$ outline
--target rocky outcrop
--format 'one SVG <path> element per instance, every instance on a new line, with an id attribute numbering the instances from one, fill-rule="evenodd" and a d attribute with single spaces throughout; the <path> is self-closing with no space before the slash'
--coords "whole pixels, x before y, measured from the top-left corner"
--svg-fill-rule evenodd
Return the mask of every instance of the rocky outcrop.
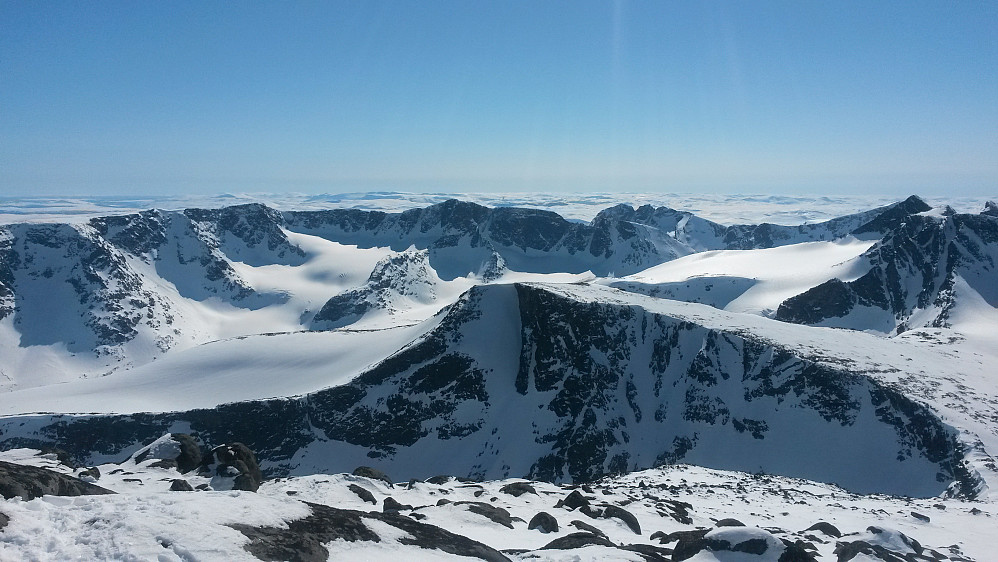
<path id="1" fill-rule="evenodd" d="M 10 499 L 16 496 L 20 496 L 22 500 L 27 501 L 44 495 L 71 496 L 110 494 L 115 492 L 87 482 L 73 476 L 56 472 L 42 468 L 0 461 L 0 496 L 6 499 Z"/>
<path id="2" fill-rule="evenodd" d="M 285 527 L 256 527 L 239 524 L 231 526 L 250 539 L 245 549 L 261 560 L 285 560 L 324 561 L 330 554 L 324 545 L 337 540 L 351 543 L 359 541 L 381 542 L 381 536 L 363 523 L 366 519 L 377 521 L 396 528 L 404 534 L 398 540 L 401 544 L 454 555 L 476 558 L 492 562 L 509 561 L 506 556 L 492 548 L 462 536 L 432 525 L 422 523 L 394 513 L 363 512 L 340 509 L 319 504 L 308 503 L 313 513 L 305 518 L 292 521 Z"/>

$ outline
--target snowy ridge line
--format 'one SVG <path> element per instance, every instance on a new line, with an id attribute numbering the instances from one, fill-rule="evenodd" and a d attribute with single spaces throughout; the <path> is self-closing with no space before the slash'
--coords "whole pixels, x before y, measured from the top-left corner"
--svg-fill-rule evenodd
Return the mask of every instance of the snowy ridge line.
<path id="1" fill-rule="evenodd" d="M 236 193 L 211 196 L 109 197 L 0 197 L 0 224 L 23 222 L 59 222 L 88 220 L 93 217 L 120 214 L 130 214 L 153 208 L 175 211 L 190 208 L 216 208 L 240 204 L 261 202 L 280 210 L 356 209 L 370 211 L 399 212 L 434 204 L 455 198 L 492 207 L 507 206 L 527 207 L 557 212 L 569 220 L 589 222 L 604 208 L 622 202 L 638 207 L 644 204 L 667 206 L 693 213 L 724 225 L 768 223 L 795 225 L 816 222 L 892 203 L 897 197 L 879 195 L 857 196 L 835 196 L 674 193 L 602 193 L 576 194 L 499 192 L 485 193 L 382 192 L 332 194 Z M 961 212 L 977 212 L 989 201 L 998 200 L 997 193 L 989 197 L 925 196 L 925 200 L 934 206 L 951 205 Z"/>
<path id="2" fill-rule="evenodd" d="M 109 416 L 15 416 L 0 420 L 4 446 L 34 446 L 53 443 L 92 463 L 93 451 L 125 449 L 139 437 L 183 428 L 207 441 L 240 440 L 255 448 L 270 474 L 305 474 L 373 460 L 396 473 L 419 478 L 442 472 L 483 478 L 525 476 L 540 480 L 585 482 L 606 474 L 681 461 L 717 467 L 750 469 L 837 482 L 851 489 L 920 496 L 938 496 L 954 480 L 953 494 L 974 495 L 975 481 L 963 472 L 952 432 L 921 406 L 864 377 L 827 368 L 773 347 L 668 314 L 692 305 L 633 296 L 603 286 L 518 284 L 477 286 L 435 320 L 437 325 L 348 382 L 295 399 L 260 400 L 215 406 L 212 410 Z M 794 443 L 795 457 L 779 455 L 787 443 Z M 745 316 L 715 311 L 715 316 L 732 320 Z M 654 348 L 672 360 L 654 360 Z"/>

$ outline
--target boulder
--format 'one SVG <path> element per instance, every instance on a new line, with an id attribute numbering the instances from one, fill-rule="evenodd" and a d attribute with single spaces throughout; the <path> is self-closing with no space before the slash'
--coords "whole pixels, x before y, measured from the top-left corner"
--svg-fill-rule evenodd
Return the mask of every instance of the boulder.
<path id="1" fill-rule="evenodd" d="M 736 519 L 732 518 L 726 518 L 719 520 L 715 523 L 715 527 L 745 527 L 744 523 Z"/>
<path id="2" fill-rule="evenodd" d="M 411 511 L 414 507 L 410 505 L 402 504 L 393 498 L 389 496 L 384 499 L 383 504 L 383 512 L 388 513 L 397 513 L 402 510 Z"/>
<path id="3" fill-rule="evenodd" d="M 546 512 L 539 512 L 528 522 L 528 529 L 531 530 L 536 529 L 543 533 L 557 532 L 559 528 L 557 520 L 553 516 Z"/>
<path id="4" fill-rule="evenodd" d="M 347 487 L 364 501 L 376 505 L 377 501 L 372 492 L 356 484 L 351 484 Z"/>
<path id="5" fill-rule="evenodd" d="M 586 532 L 575 532 L 553 540 L 541 548 L 541 550 L 562 550 L 578 548 L 593 545 L 612 547 L 617 546 L 604 536 Z"/>
<path id="6" fill-rule="evenodd" d="M 516 482 L 514 483 L 506 484 L 500 488 L 500 492 L 506 493 L 515 496 L 513 497 L 518 497 L 526 493 L 537 495 L 536 491 L 532 485 L 526 482 Z"/>
<path id="7" fill-rule="evenodd" d="M 359 466 L 351 473 L 354 475 L 382 481 L 386 483 L 391 487 L 394 487 L 393 483 L 388 475 L 374 468 L 365 466 Z"/>
<path id="8" fill-rule="evenodd" d="M 842 534 L 837 527 L 827 522 L 819 521 L 806 529 L 805 531 L 818 531 L 832 537 L 838 538 L 842 536 Z"/>
<path id="9" fill-rule="evenodd" d="M 95 482 L 100 479 L 101 475 L 100 470 L 96 467 L 91 467 L 83 470 L 79 473 L 78 477 L 88 482 Z"/>
<path id="10" fill-rule="evenodd" d="M 577 490 L 573 490 L 567 497 L 557 503 L 555 507 L 563 507 L 572 510 L 584 507 L 590 508 L 590 501 Z"/>
<path id="11" fill-rule="evenodd" d="M 579 520 L 573 520 L 569 525 L 577 528 L 581 530 L 602 536 L 606 536 L 604 532 L 598 528 L 594 526 Z"/>
<path id="12" fill-rule="evenodd" d="M 183 479 L 174 479 L 171 484 L 170 491 L 194 491 L 194 489 L 187 480 Z"/>
<path id="13" fill-rule="evenodd" d="M 641 534 L 641 530 L 640 525 L 636 517 L 631 513 L 620 507 L 612 505 L 608 505 L 603 509 L 602 516 L 604 518 L 615 518 L 620 520 L 624 523 L 636 534 Z"/>

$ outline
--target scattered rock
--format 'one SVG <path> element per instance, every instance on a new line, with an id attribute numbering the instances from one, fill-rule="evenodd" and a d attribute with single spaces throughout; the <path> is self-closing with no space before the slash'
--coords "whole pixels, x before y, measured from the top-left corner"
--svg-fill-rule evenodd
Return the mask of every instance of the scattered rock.
<path id="1" fill-rule="evenodd" d="M 456 505 L 467 505 L 468 511 L 480 515 L 506 527 L 512 529 L 513 527 L 513 519 L 507 510 L 482 502 L 460 501 L 453 504 Z"/>
<path id="2" fill-rule="evenodd" d="M 101 475 L 100 470 L 96 467 L 91 467 L 83 470 L 79 473 L 78 477 L 88 482 L 95 482 L 100 479 Z"/>
<path id="3" fill-rule="evenodd" d="M 556 539 L 541 548 L 541 550 L 561 550 L 579 548 L 591 545 L 614 547 L 615 545 L 604 536 L 586 532 L 576 532 Z"/>
<path id="4" fill-rule="evenodd" d="M 437 485 L 441 485 L 445 484 L 453 478 L 447 475 L 437 475 L 439 476 L 434 476 L 427 479 L 424 482 Z"/>
<path id="5" fill-rule="evenodd" d="M 921 521 L 926 522 L 930 522 L 930 517 L 920 513 L 912 511 L 911 516 Z"/>
<path id="6" fill-rule="evenodd" d="M 354 475 L 382 481 L 388 484 L 391 487 L 395 487 L 390 477 L 386 474 L 374 468 L 366 466 L 359 466 L 351 473 Z"/>
<path id="7" fill-rule="evenodd" d="M 732 518 L 726 518 L 719 520 L 715 523 L 715 527 L 745 527 L 744 523 L 736 519 Z"/>
<path id="8" fill-rule="evenodd" d="M 799 540 L 793 543 L 783 540 L 784 544 L 786 545 L 786 549 L 781 555 L 777 562 L 817 562 L 815 555 L 811 551 L 816 549 L 811 543 L 807 543 Z"/>
<path id="9" fill-rule="evenodd" d="M 841 537 L 842 533 L 833 525 L 827 522 L 819 521 L 806 529 L 805 531 L 818 531 L 830 536 L 837 538 Z"/>
<path id="10" fill-rule="evenodd" d="M 589 508 L 590 504 L 589 500 L 582 495 L 578 490 L 573 490 L 567 497 L 557 503 L 555 507 L 558 508 L 563 507 L 572 510 L 584 507 Z"/>
<path id="11" fill-rule="evenodd" d="M 508 558 L 497 550 L 455 533 L 396 514 L 347 510 L 306 502 L 313 512 L 310 516 L 290 522 L 285 527 L 257 527 L 241 524 L 230 525 L 250 539 L 245 549 L 261 560 L 293 560 L 307 562 L 328 560 L 329 553 L 324 545 L 336 540 L 380 542 L 381 538 L 363 523 L 368 519 L 373 519 L 400 529 L 406 536 L 399 539 L 400 543 L 460 556 L 474 557 L 491 562 L 509 562 Z"/>
<path id="12" fill-rule="evenodd" d="M 409 511 L 413 510 L 413 506 L 399 503 L 398 501 L 393 498 L 389 496 L 383 500 L 383 512 L 388 513 L 397 513 L 404 510 Z"/>
<path id="13" fill-rule="evenodd" d="M 211 487 L 216 490 L 223 490 L 227 489 L 249 491 L 257 491 L 263 479 L 255 456 L 251 450 L 243 444 L 237 442 L 216 447 L 211 451 L 212 458 L 217 459 L 218 465 L 216 469 L 216 475 L 212 480 Z"/>
<path id="14" fill-rule="evenodd" d="M 557 532 L 559 528 L 557 520 L 553 516 L 546 512 L 539 512 L 529 521 L 528 526 L 529 530 L 537 529 L 544 533 Z"/>
<path id="15" fill-rule="evenodd" d="M 647 562 L 667 562 L 671 561 L 672 549 L 645 544 L 629 544 L 616 547 L 622 550 L 630 551 L 639 553 Z"/>
<path id="16" fill-rule="evenodd" d="M 171 484 L 170 491 L 194 491 L 194 489 L 187 480 L 183 479 L 174 479 Z"/>
<path id="17" fill-rule="evenodd" d="M 513 497 L 518 497 L 526 493 L 537 495 L 536 491 L 532 485 L 526 482 L 516 482 L 514 483 L 506 484 L 500 488 L 500 492 L 506 493 L 515 496 Z"/>
<path id="18" fill-rule="evenodd" d="M 641 529 L 638 521 L 636 517 L 625 509 L 612 505 L 608 505 L 603 509 L 602 516 L 604 518 L 615 518 L 620 520 L 626 524 L 635 534 L 641 534 Z"/>
<path id="19" fill-rule="evenodd" d="M 378 503 L 372 492 L 356 484 L 351 483 L 347 487 L 364 501 L 375 505 Z"/>
<path id="20" fill-rule="evenodd" d="M 73 476 L 59 473 L 42 468 L 11 463 L 0 461 L 0 494 L 7 500 L 19 495 L 25 502 L 44 495 L 70 496 L 110 494 L 114 492 L 79 479 Z"/>
<path id="21" fill-rule="evenodd" d="M 601 530 L 594 526 L 579 520 L 573 520 L 569 525 L 577 528 L 583 531 L 585 531 L 602 536 L 606 537 L 605 533 Z"/>

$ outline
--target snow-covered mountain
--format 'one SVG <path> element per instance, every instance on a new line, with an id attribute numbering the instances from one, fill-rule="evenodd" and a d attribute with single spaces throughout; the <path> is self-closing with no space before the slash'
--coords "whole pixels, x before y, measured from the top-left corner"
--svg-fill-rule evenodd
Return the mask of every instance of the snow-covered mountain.
<path id="1" fill-rule="evenodd" d="M 114 215 L 73 223 L 22 223 L 0 228 L 0 448 L 60 448 L 82 465 L 116 462 L 166 433 L 179 431 L 212 443 L 244 442 L 255 452 L 267 477 L 304 476 L 372 465 L 404 479 L 446 474 L 475 479 L 523 478 L 573 484 L 682 462 L 722 470 L 783 475 L 836 484 L 852 492 L 989 500 L 998 486 L 998 390 L 991 374 L 998 357 L 998 217 L 990 203 L 981 214 L 960 213 L 913 198 L 813 225 L 724 225 L 666 207 L 609 206 L 586 225 L 548 211 L 486 206 L 454 200 L 396 213 L 350 209 L 279 211 L 260 204 Z"/>

